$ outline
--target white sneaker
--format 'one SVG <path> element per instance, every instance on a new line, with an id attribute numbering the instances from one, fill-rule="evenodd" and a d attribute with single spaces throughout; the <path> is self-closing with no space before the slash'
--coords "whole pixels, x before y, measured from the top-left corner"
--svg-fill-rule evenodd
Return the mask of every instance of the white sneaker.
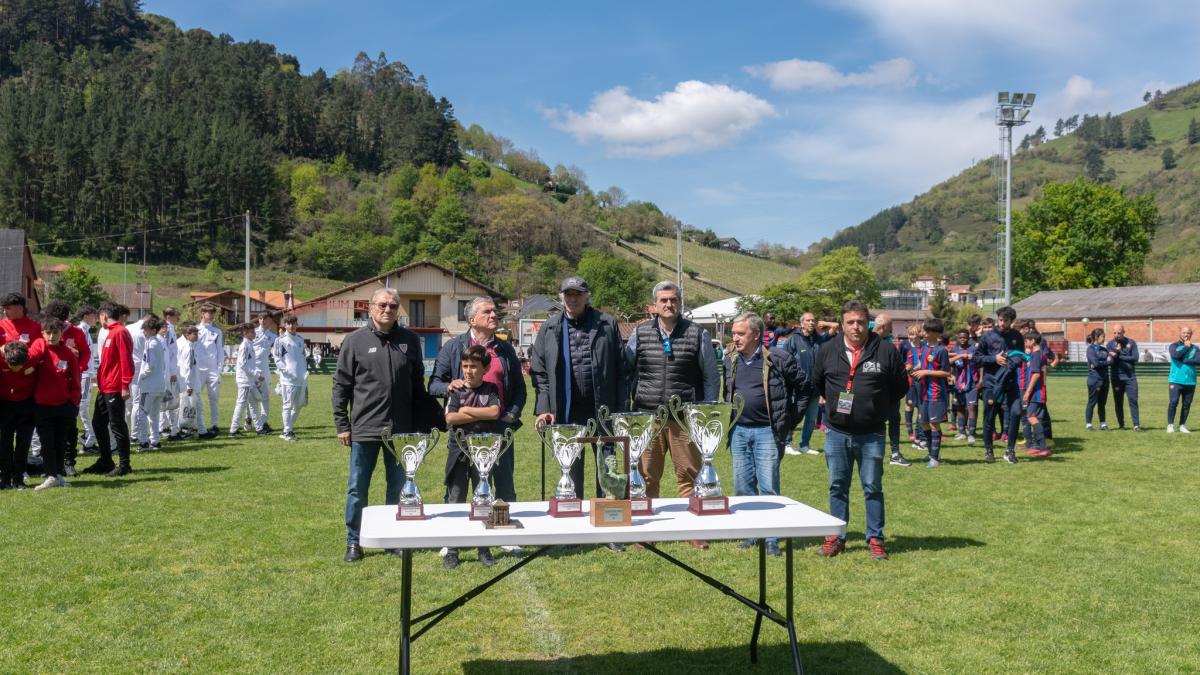
<path id="1" fill-rule="evenodd" d="M 966 439 L 965 435 L 961 433 L 957 433 L 954 437 L 954 441 L 955 440 L 961 441 Z"/>
<path id="2" fill-rule="evenodd" d="M 1190 433 L 1190 431 L 1186 426 L 1182 425 L 1180 425 L 1178 430 L 1182 433 Z"/>
<path id="3" fill-rule="evenodd" d="M 448 547 L 442 547 L 439 551 L 438 555 L 444 558 L 448 553 Z"/>
<path id="4" fill-rule="evenodd" d="M 501 546 L 500 548 L 504 551 L 510 554 L 519 555 L 523 553 L 522 547 L 518 545 L 511 545 L 509 546 Z"/>
<path id="5" fill-rule="evenodd" d="M 299 439 L 293 434 L 287 433 L 283 433 L 278 437 L 282 440 L 289 442 L 295 442 Z"/>
<path id="6" fill-rule="evenodd" d="M 804 454 L 811 455 L 819 455 L 822 453 L 817 450 L 810 447 L 804 447 L 800 449 Z"/>
<path id="7" fill-rule="evenodd" d="M 49 476 L 40 484 L 33 489 L 36 491 L 40 491 L 51 488 L 59 487 L 59 479 L 55 476 Z"/>
<path id="8" fill-rule="evenodd" d="M 1168 424 L 1166 428 L 1166 432 L 1169 433 L 1174 433 L 1175 429 L 1173 424 Z"/>
<path id="9" fill-rule="evenodd" d="M 785 455 L 798 456 L 804 454 L 800 451 L 794 448 L 792 445 L 788 444 L 785 448 Z"/>
<path id="10" fill-rule="evenodd" d="M 1088 431 L 1093 431 L 1093 426 L 1090 422 L 1085 425 L 1085 430 Z"/>
<path id="11" fill-rule="evenodd" d="M 975 437 L 971 435 L 967 435 L 967 445 L 973 445 L 976 441 Z"/>

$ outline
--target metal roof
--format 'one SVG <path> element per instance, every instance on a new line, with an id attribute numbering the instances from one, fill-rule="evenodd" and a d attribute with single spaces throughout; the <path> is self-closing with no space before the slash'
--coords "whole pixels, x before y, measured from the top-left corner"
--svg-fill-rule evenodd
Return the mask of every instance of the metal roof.
<path id="1" fill-rule="evenodd" d="M 25 245 L 25 230 L 13 229 L 0 229 L 0 294 L 12 292 L 23 292 L 23 284 Z"/>
<path id="2" fill-rule="evenodd" d="M 1047 291 L 1040 292 L 1015 304 L 1014 308 L 1020 318 L 1052 320 L 1089 318 L 1094 319 L 1133 318 L 1200 317 L 1200 283 L 1145 286 Z"/>

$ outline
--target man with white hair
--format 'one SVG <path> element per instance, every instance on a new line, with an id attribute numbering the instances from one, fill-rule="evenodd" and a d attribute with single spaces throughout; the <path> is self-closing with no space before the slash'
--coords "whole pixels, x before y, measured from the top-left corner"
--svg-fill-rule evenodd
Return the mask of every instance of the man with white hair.
<path id="1" fill-rule="evenodd" d="M 332 384 L 332 409 L 339 442 L 349 448 L 349 473 L 345 513 L 347 544 L 344 562 L 359 562 L 364 555 L 359 540 L 363 509 L 367 504 L 372 475 L 382 453 L 386 481 L 385 504 L 398 504 L 404 473 L 396 457 L 384 449 L 383 439 L 397 433 L 426 432 L 432 427 L 446 428 L 440 407 L 425 387 L 421 341 L 415 333 L 398 324 L 400 297 L 394 288 L 380 288 L 373 294 L 369 304 L 369 322 L 343 339 Z"/>
<path id="2" fill-rule="evenodd" d="M 428 383 L 429 394 L 445 399 L 450 392 L 468 388 L 462 374 L 461 355 L 469 346 L 483 346 L 490 355 L 490 365 L 482 379 L 495 385 L 501 397 L 501 415 L 494 432 L 502 434 L 510 427 L 515 432 L 521 425 L 520 416 L 526 402 L 527 394 L 523 373 L 515 349 L 508 341 L 497 339 L 498 314 L 495 302 L 489 297 L 476 297 L 468 302 L 464 311 L 469 327 L 468 331 L 446 342 L 440 350 Z M 511 503 L 517 500 L 514 482 L 515 452 L 510 451 L 501 456 L 492 472 L 498 497 Z"/>

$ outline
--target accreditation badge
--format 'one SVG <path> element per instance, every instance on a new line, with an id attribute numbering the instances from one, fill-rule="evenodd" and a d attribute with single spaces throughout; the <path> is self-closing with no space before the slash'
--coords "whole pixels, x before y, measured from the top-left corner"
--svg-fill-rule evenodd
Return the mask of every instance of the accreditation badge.
<path id="1" fill-rule="evenodd" d="M 836 405 L 836 412 L 842 414 L 849 414 L 851 413 L 854 396 L 851 392 L 843 392 L 839 393 Z"/>

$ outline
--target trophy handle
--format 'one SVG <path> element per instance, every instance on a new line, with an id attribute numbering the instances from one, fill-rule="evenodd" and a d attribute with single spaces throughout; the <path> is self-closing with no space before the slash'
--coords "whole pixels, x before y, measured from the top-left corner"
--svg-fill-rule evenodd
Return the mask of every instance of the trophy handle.
<path id="1" fill-rule="evenodd" d="M 437 444 L 441 437 L 441 433 L 439 429 L 433 427 L 428 434 L 428 442 L 427 451 L 431 451 Z"/>
<path id="2" fill-rule="evenodd" d="M 513 436 L 513 429 L 509 428 L 504 433 L 499 452 L 497 454 L 497 460 L 507 450 L 512 447 L 514 434 Z"/>
<path id="3" fill-rule="evenodd" d="M 682 417 L 683 405 L 682 400 L 678 394 L 674 394 L 669 400 L 669 410 L 672 418 L 685 429 L 687 429 L 687 421 Z"/>
<path id="4" fill-rule="evenodd" d="M 729 422 L 731 428 L 741 416 L 745 406 L 745 400 L 741 393 L 735 393 L 732 398 L 732 402 L 734 406 L 733 414 Z"/>
<path id="5" fill-rule="evenodd" d="M 595 433 L 599 425 L 594 417 L 593 419 L 589 419 L 586 425 L 584 425 L 585 430 L 583 435 L 586 437 L 590 437 L 595 436 Z M 605 409 L 606 413 L 607 411 L 606 407 Z"/>
<path id="6" fill-rule="evenodd" d="M 465 434 L 461 428 L 456 428 L 448 434 L 453 440 L 460 450 L 461 452 L 465 453 L 466 449 Z"/>
<path id="7" fill-rule="evenodd" d="M 652 440 L 664 431 L 670 414 L 665 405 L 660 405 L 654 412 L 653 430 L 651 434 L 650 439 Z"/>
<path id="8" fill-rule="evenodd" d="M 612 416 L 610 411 L 607 405 L 601 405 L 597 411 L 597 417 L 588 423 L 596 423 L 599 428 L 603 429 L 605 435 L 613 435 L 610 424 Z M 590 436 L 594 435 L 594 428 L 591 433 L 584 434 Z"/>

